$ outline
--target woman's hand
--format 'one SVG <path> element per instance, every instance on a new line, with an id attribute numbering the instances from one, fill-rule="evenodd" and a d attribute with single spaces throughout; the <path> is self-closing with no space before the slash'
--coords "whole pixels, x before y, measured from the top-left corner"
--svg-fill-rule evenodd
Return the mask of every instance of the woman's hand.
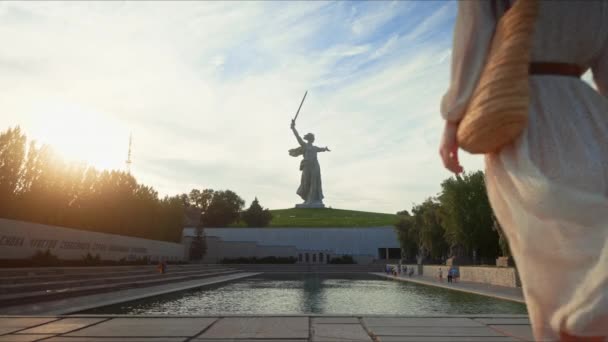
<path id="1" fill-rule="evenodd" d="M 463 168 L 459 162 L 458 153 L 459 148 L 457 138 L 458 123 L 446 121 L 443 134 L 442 139 L 440 146 L 440 155 L 442 159 L 443 163 L 446 168 L 454 173 L 458 174 L 463 172 Z"/>
<path id="2" fill-rule="evenodd" d="M 295 120 L 292 119 L 290 127 L 291 129 L 295 129 Z"/>

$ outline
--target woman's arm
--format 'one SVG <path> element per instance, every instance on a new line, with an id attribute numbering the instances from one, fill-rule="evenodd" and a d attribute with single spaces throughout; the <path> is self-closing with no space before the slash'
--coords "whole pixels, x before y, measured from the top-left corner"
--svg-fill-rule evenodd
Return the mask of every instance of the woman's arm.
<path id="1" fill-rule="evenodd" d="M 592 66 L 593 79 L 597 87 L 598 92 L 604 96 L 604 97 L 608 97 L 608 41 L 606 41 L 602 51 Z"/>
<path id="2" fill-rule="evenodd" d="M 463 168 L 459 162 L 457 134 L 458 126 L 478 81 L 484 65 L 496 24 L 497 10 L 494 6 L 498 1 L 491 0 L 487 1 L 458 1 L 458 14 L 454 30 L 454 36 L 452 52 L 452 58 L 451 79 L 449 89 L 443 97 L 441 104 L 441 114 L 446 121 L 439 152 L 445 167 L 452 172 L 457 173 L 463 172 Z"/>
<path id="3" fill-rule="evenodd" d="M 316 147 L 316 151 L 319 152 L 324 152 L 329 151 L 327 152 L 332 151 L 327 147 L 322 147 L 324 148 Z"/>
<path id="4" fill-rule="evenodd" d="M 305 143 L 299 135 L 296 129 L 295 128 L 295 122 L 293 119 L 291 123 L 291 128 L 297 140 L 300 145 L 301 146 L 305 146 Z"/>
<path id="5" fill-rule="evenodd" d="M 452 52 L 451 79 L 449 89 L 443 97 L 441 104 L 441 112 L 444 119 L 454 122 L 459 122 L 463 115 L 470 98 L 476 86 L 485 63 L 487 55 L 496 24 L 496 0 L 487 1 L 458 1 L 458 14 L 455 25 Z"/>

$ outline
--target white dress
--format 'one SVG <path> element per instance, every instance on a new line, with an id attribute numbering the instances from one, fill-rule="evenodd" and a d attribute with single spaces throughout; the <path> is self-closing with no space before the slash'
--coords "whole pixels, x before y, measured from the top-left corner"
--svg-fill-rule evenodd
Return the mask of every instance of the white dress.
<path id="1" fill-rule="evenodd" d="M 560 331 L 582 336 L 608 336 L 608 1 L 541 1 L 532 54 L 532 61 L 574 63 L 592 70 L 597 91 L 581 80 L 573 77 L 536 75 L 530 77 L 531 97 L 529 124 L 520 138 L 497 154 L 486 156 L 486 184 L 491 204 L 506 234 L 519 272 L 536 340 L 557 340 Z M 460 120 L 482 69 L 497 19 L 491 1 L 460 1 L 454 39 L 451 84 L 441 104 L 443 118 L 452 121 Z"/>

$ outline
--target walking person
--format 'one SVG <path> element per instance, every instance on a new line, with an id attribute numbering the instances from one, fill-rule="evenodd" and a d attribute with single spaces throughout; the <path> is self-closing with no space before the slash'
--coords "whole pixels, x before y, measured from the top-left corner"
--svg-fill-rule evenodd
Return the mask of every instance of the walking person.
<path id="1" fill-rule="evenodd" d="M 587 341 L 605 341 L 608 335 L 608 195 L 608 1 L 539 1 L 539 11 L 536 19 L 531 52 L 532 63 L 529 77 L 530 95 L 527 125 L 521 136 L 498 151 L 485 157 L 485 179 L 490 202 L 507 238 L 521 278 L 523 291 L 536 340 Z M 458 157 L 457 129 L 483 68 L 497 22 L 502 14 L 501 5 L 505 1 L 459 1 L 452 54 L 451 84 L 442 101 L 441 110 L 446 123 L 440 150 L 444 165 L 455 173 L 463 172 Z M 597 90 L 592 88 L 577 76 L 591 69 Z M 535 64 L 545 67 L 533 68 Z"/>

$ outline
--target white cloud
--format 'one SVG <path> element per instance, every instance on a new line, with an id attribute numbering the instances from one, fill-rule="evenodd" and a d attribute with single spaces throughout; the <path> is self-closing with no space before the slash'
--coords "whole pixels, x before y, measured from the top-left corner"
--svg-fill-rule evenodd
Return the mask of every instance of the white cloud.
<path id="1" fill-rule="evenodd" d="M 289 157 L 286 150 L 297 145 L 288 127 L 305 89 L 310 91 L 298 120 L 298 129 L 316 133 L 318 145 L 332 147 L 332 152 L 320 155 L 327 204 L 335 207 L 374 211 L 395 212 L 438 192 L 440 181 L 450 175 L 442 167 L 436 152 L 442 123 L 438 111 L 438 102 L 448 83 L 448 46 L 424 38 L 424 33 L 439 29 L 449 15 L 445 5 L 413 31 L 405 34 L 387 30 L 376 38 L 364 39 L 395 17 L 409 12 L 409 4 L 397 12 L 398 3 L 383 4 L 360 14 L 347 3 L 325 2 L 141 2 L 37 2 L 0 3 L 0 52 L 0 101 L 2 108 L 0 127 L 19 124 L 28 132 L 39 123 L 54 119 L 39 107 L 73 105 L 83 112 L 99 113 L 121 129 L 98 133 L 117 141 L 116 132 L 124 133 L 124 150 L 114 146 L 116 165 L 122 165 L 126 155 L 128 132 L 133 131 L 133 171 L 139 180 L 156 188 L 162 194 L 186 193 L 193 187 L 231 188 L 249 202 L 257 195 L 263 205 L 275 208 L 289 207 L 300 200 L 295 193 L 299 180 L 298 159 Z M 481 158 L 464 156 L 464 165 L 473 170 L 481 166 Z M 405 43 L 414 37 L 420 40 L 414 47 Z M 69 134 L 70 122 L 64 123 Z"/>

